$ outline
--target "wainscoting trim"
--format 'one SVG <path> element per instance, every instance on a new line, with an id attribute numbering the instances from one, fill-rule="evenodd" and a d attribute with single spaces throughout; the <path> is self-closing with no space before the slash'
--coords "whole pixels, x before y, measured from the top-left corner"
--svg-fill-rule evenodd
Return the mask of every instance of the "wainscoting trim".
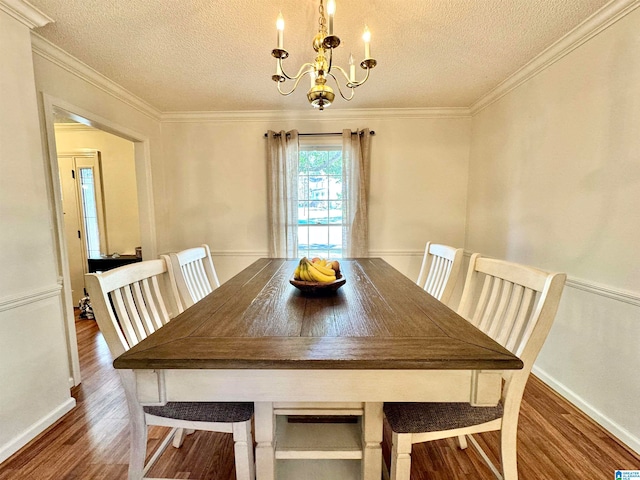
<path id="1" fill-rule="evenodd" d="M 572 277 L 567 279 L 566 286 L 584 291 L 604 297 L 633 305 L 640 306 L 640 295 L 639 293 L 627 291 L 599 284 L 592 282 Z"/>
<path id="2" fill-rule="evenodd" d="M 0 312 L 16 308 L 30 303 L 35 302 L 49 298 L 58 296 L 61 294 L 62 284 L 54 284 L 56 285 L 46 287 L 22 294 L 10 296 L 0 299 Z"/>
<path id="3" fill-rule="evenodd" d="M 76 404 L 76 400 L 71 397 L 32 425 L 16 437 L 9 442 L 0 446 L 0 464 L 48 428 L 57 422 L 63 416 L 74 408 Z"/>
<path id="4" fill-rule="evenodd" d="M 619 0 L 610 2 L 600 9 L 571 31 L 562 37 L 505 80 L 492 90 L 474 102 L 470 107 L 471 114 L 475 115 L 510 92 L 537 75 L 574 50 L 640 6 L 640 0 Z"/>
<path id="5" fill-rule="evenodd" d="M 551 388 L 578 408 L 609 432 L 619 440 L 640 455 L 640 439 L 620 425 L 609 418 L 570 389 L 543 370 L 534 365 L 532 372 L 541 380 Z"/>

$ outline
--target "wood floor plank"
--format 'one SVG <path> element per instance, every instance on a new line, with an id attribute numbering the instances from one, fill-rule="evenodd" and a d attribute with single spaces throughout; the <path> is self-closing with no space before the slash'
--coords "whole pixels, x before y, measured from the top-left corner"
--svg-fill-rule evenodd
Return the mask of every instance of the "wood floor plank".
<path id="1" fill-rule="evenodd" d="M 55 425 L 0 465 L 0 480 L 125 480 L 127 476 L 129 426 L 126 403 L 118 374 L 111 365 L 111 356 L 93 320 L 76 320 L 83 384 L 71 391 L 78 405 Z M 616 469 L 640 469 L 640 457 L 623 447 L 603 429 L 532 375 L 525 391 L 519 424 L 518 447 L 520 480 L 559 480 L 567 478 L 580 478 L 592 480 L 611 480 Z M 186 437 L 182 449 L 168 448 L 149 474 L 154 476 L 207 480 L 235 480 L 233 457 L 233 443 L 230 435 L 210 432 L 197 432 Z M 459 479 L 494 480 L 493 475 L 473 447 L 463 451 L 458 449 L 455 438 L 414 445 L 411 480 L 455 480 Z M 497 431 L 476 436 L 478 442 L 493 461 L 498 461 L 499 437 Z M 168 429 L 154 427 L 149 430 L 149 453 L 161 442 Z M 386 427 L 383 452 L 387 462 L 389 458 L 390 431 Z"/>

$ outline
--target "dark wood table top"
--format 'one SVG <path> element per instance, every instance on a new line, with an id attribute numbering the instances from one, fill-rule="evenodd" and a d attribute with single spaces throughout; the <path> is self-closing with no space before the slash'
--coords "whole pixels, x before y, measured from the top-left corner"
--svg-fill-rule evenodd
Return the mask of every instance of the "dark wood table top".
<path id="1" fill-rule="evenodd" d="M 381 259 L 368 258 L 341 261 L 342 271 L 347 283 L 334 294 L 318 296 L 305 295 L 289 283 L 298 261 L 278 259 L 260 259 L 114 361 L 114 367 L 122 369 L 408 369 L 498 370 L 523 368 L 520 360 Z"/>

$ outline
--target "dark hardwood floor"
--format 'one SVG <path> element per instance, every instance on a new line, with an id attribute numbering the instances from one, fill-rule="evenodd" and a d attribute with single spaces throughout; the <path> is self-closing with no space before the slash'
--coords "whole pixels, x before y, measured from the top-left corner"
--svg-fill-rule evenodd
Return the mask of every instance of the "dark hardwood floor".
<path id="1" fill-rule="evenodd" d="M 72 391 L 78 406 L 60 421 L 6 461 L 0 465 L 0 480 L 19 479 L 47 480 L 95 479 L 112 480 L 126 479 L 128 456 L 128 412 L 118 375 L 112 367 L 110 354 L 93 320 L 77 320 L 77 328 L 83 383 Z M 563 479 L 612 480 L 616 469 L 640 469 L 640 457 L 627 450 L 601 428 L 535 378 L 531 377 L 525 393 L 521 411 L 518 443 L 520 480 L 559 480 Z M 231 435 L 205 432 L 197 432 L 187 437 L 181 449 L 169 447 L 149 474 L 153 476 L 193 479 L 235 480 Z M 465 452 L 457 449 L 455 441 L 451 439 L 414 445 L 411 480 L 450 480 L 459 479 L 492 480 L 494 476 L 471 445 Z M 499 442 L 497 432 L 475 437 L 489 455 L 497 464 Z M 154 448 L 166 432 L 163 428 L 155 427 L 150 430 L 149 452 Z M 388 458 L 390 433 L 385 430 L 384 454 Z"/>

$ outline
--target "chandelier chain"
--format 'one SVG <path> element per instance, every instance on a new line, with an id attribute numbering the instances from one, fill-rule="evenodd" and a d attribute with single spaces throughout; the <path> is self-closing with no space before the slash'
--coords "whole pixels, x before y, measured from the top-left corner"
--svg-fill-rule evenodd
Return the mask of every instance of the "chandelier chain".
<path id="1" fill-rule="evenodd" d="M 319 31 L 323 33 L 323 35 L 326 35 L 326 21 L 324 9 L 323 0 L 320 0 L 319 9 L 319 14 L 320 14 L 318 22 L 319 26 Z"/>

